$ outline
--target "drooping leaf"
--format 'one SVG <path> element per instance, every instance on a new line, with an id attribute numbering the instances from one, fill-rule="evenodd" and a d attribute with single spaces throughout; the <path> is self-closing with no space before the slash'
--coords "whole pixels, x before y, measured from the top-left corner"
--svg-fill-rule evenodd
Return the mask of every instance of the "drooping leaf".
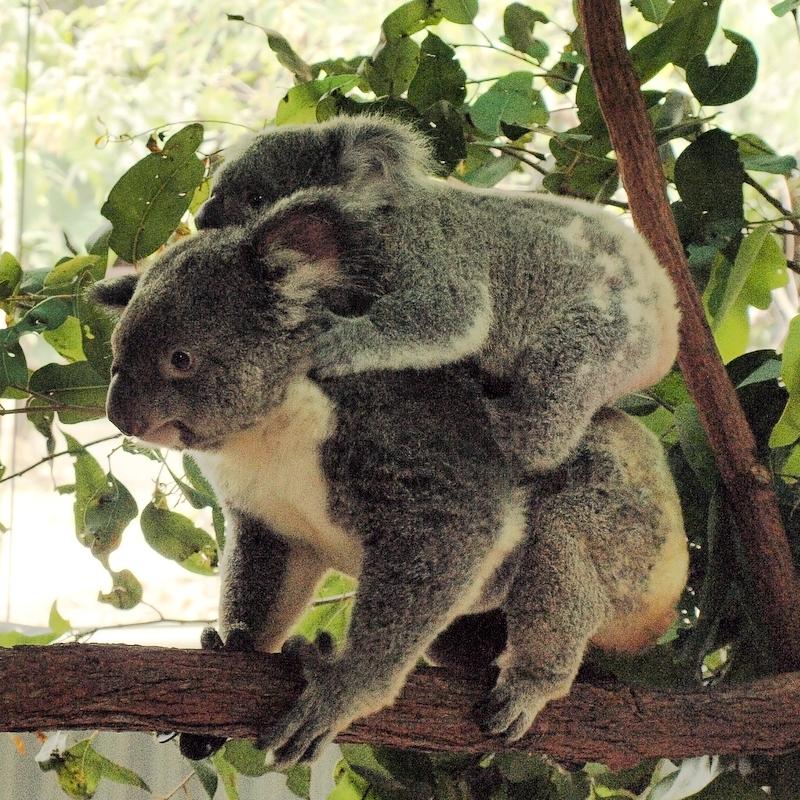
<path id="1" fill-rule="evenodd" d="M 715 459 L 708 441 L 707 435 L 699 419 L 696 407 L 691 403 L 684 403 L 675 409 L 674 420 L 678 432 L 681 448 L 687 460 L 700 481 L 708 491 L 713 491 L 718 479 Z"/>
<path id="2" fill-rule="evenodd" d="M 0 256 L 0 300 L 6 299 L 15 293 L 19 286 L 22 279 L 23 273 L 22 269 L 16 258 L 10 252 L 3 252 Z"/>
<path id="3" fill-rule="evenodd" d="M 317 122 L 317 108 L 319 103 L 335 91 L 346 93 L 358 84 L 360 78 L 356 75 L 335 75 L 322 79 L 308 82 L 291 88 L 279 102 L 275 117 L 277 125 L 290 124 L 305 124 Z"/>
<path id="4" fill-rule="evenodd" d="M 60 355 L 72 362 L 86 360 L 82 345 L 82 331 L 80 322 L 76 317 L 69 315 L 61 326 L 53 330 L 47 330 L 43 332 L 42 337 Z"/>
<path id="5" fill-rule="evenodd" d="M 781 378 L 789 393 L 789 399 L 781 417 L 773 430 L 769 440 L 769 446 L 773 448 L 790 445 L 800 437 L 800 315 L 791 321 L 784 345 L 782 360 Z"/>
<path id="6" fill-rule="evenodd" d="M 85 243 L 85 248 L 89 254 L 98 257 L 102 270 L 99 275 L 99 280 L 105 276 L 105 269 L 107 265 L 110 239 L 113 231 L 113 227 L 107 220 L 103 220 L 94 231 L 90 234 Z"/>
<path id="7" fill-rule="evenodd" d="M 442 170 L 442 174 L 449 174 L 456 165 L 467 157 L 468 153 L 464 130 L 464 122 L 460 113 L 447 101 L 442 100 L 430 106 L 424 114 L 424 120 L 429 126 L 433 126 L 429 131 L 429 136 L 434 145 L 435 159 L 447 168 Z"/>
<path id="8" fill-rule="evenodd" d="M 205 532 L 195 526 L 187 517 L 151 502 L 143 510 L 140 518 L 141 528 L 147 544 L 164 557 L 175 561 L 189 571 L 207 575 L 214 574 L 218 563 L 217 547 L 213 539 Z"/>
<path id="9" fill-rule="evenodd" d="M 772 12 L 779 17 L 799 8 L 800 8 L 800 0 L 783 0 L 771 7 Z"/>
<path id="10" fill-rule="evenodd" d="M 66 301 L 60 298 L 51 297 L 42 301 L 28 311 L 24 315 L 15 325 L 0 332 L 0 343 L 7 345 L 14 343 L 23 335 L 29 333 L 38 333 L 48 330 L 54 330 L 60 327 L 66 320 L 69 315 L 70 307 Z"/>
<path id="11" fill-rule="evenodd" d="M 98 593 L 98 602 L 109 604 L 116 608 L 124 610 L 132 609 L 141 602 L 143 595 L 143 588 L 140 582 L 130 570 L 125 569 L 119 572 L 111 572 L 113 583 L 111 591 L 107 593 Z"/>
<path id="12" fill-rule="evenodd" d="M 579 67 L 576 62 L 565 60 L 562 56 L 562 59 L 550 68 L 545 79 L 548 86 L 554 91 L 561 94 L 566 94 L 571 90 Z"/>
<path id="13" fill-rule="evenodd" d="M 221 750 L 213 754 L 210 759 L 218 774 L 222 782 L 224 790 L 226 794 L 227 800 L 240 800 L 237 784 L 237 775 L 233 766 L 225 759 Z"/>
<path id="14" fill-rule="evenodd" d="M 49 401 L 56 406 L 56 412 L 63 423 L 72 424 L 104 416 L 104 409 L 108 383 L 98 375 L 86 361 L 63 365 L 54 363 L 47 364 L 32 374 L 29 383 L 30 390 L 43 397 L 36 397 L 36 406 Z"/>
<path id="15" fill-rule="evenodd" d="M 161 152 L 151 153 L 137 163 L 123 175 L 111 190 L 100 211 L 113 225 L 110 247 L 126 261 L 133 263 L 151 254 L 167 241 L 188 208 L 195 190 L 203 179 L 205 167 L 195 153 L 202 142 L 203 126 L 194 122 L 168 138 Z"/>
<path id="16" fill-rule="evenodd" d="M 479 5 L 478 0 L 436 0 L 435 5 L 439 8 L 446 19 L 457 24 L 471 24 L 477 14 Z"/>
<path id="17" fill-rule="evenodd" d="M 208 796 L 210 800 L 214 800 L 218 786 L 218 778 L 217 774 L 209 764 L 204 760 L 193 762 L 195 773 Z"/>
<path id="18" fill-rule="evenodd" d="M 719 129 L 713 129 L 701 135 L 682 152 L 675 163 L 675 182 L 682 199 L 689 209 L 698 213 L 706 213 L 716 219 L 741 219 L 743 199 L 742 185 L 745 175 L 736 145 L 728 133 Z"/>
<path id="19" fill-rule="evenodd" d="M 455 56 L 455 51 L 434 34 L 429 33 L 421 45 L 419 66 L 408 89 L 408 100 L 422 112 L 438 101 L 445 101 L 458 108 L 466 98 L 466 74 Z"/>
<path id="20" fill-rule="evenodd" d="M 504 33 L 509 46 L 518 51 L 528 54 L 535 58 L 540 58 L 541 52 L 538 46 L 538 40 L 533 36 L 536 23 L 546 23 L 550 20 L 544 13 L 518 2 L 514 2 L 505 8 L 503 19 Z"/>
<path id="21" fill-rule="evenodd" d="M 513 171 L 519 169 L 520 162 L 511 156 L 507 155 L 496 156 L 486 149 L 467 144 L 467 158 L 461 166 L 461 170 L 456 173 L 456 177 L 469 185 L 481 188 L 488 188 L 494 186 Z"/>
<path id="22" fill-rule="evenodd" d="M 286 772 L 287 778 L 287 789 L 301 800 L 309 800 L 310 796 L 311 772 L 310 767 L 306 764 L 299 764 L 292 767 Z"/>
<path id="23" fill-rule="evenodd" d="M 670 6 L 668 0 L 632 0 L 632 6 L 640 11 L 645 20 L 658 24 L 663 23 Z"/>
<path id="24" fill-rule="evenodd" d="M 24 388 L 28 382 L 28 371 L 25 356 L 19 344 L 15 341 L 7 345 L 0 341 L 0 393 L 5 392 L 8 387 L 14 386 Z"/>
<path id="25" fill-rule="evenodd" d="M 269 48 L 276 54 L 278 62 L 292 73 L 299 82 L 305 82 L 312 79 L 312 72 L 311 68 L 293 49 L 286 38 L 276 30 L 264 28 Z"/>
<path id="26" fill-rule="evenodd" d="M 407 37 L 401 37 L 395 39 L 391 39 L 383 45 L 373 58 L 366 63 L 365 74 L 374 93 L 378 96 L 398 97 L 408 89 L 417 71 L 421 57 L 420 47 L 415 41 Z"/>
<path id="27" fill-rule="evenodd" d="M 640 80 L 644 83 L 657 74 L 662 68 L 671 63 L 684 68 L 695 55 L 705 52 L 716 28 L 721 0 L 677 0 L 671 6 L 659 28 L 636 43 L 631 49 L 631 57 Z"/>
<path id="28" fill-rule="evenodd" d="M 61 262 L 52 269 L 45 278 L 43 286 L 49 289 L 57 288 L 61 293 L 65 289 L 78 283 L 81 277 L 87 273 L 95 280 L 99 280 L 104 277 L 105 265 L 100 257 L 91 255 L 80 255 Z"/>
<path id="29" fill-rule="evenodd" d="M 382 33 L 387 42 L 403 37 L 407 37 L 431 25 L 437 24 L 442 20 L 443 14 L 439 4 L 435 4 L 427 0 L 410 0 L 397 8 L 386 17 L 382 24 Z"/>
<path id="30" fill-rule="evenodd" d="M 758 68 L 758 59 L 755 49 L 748 39 L 736 32 L 725 29 L 724 34 L 727 39 L 737 46 L 735 52 L 728 64 L 711 66 L 704 54 L 698 54 L 689 61 L 686 68 L 686 80 L 696 99 L 703 105 L 721 105 L 737 101 L 749 93 L 755 84 Z"/>
<path id="31" fill-rule="evenodd" d="M 227 741 L 222 750 L 222 754 L 225 760 L 235 768 L 237 772 L 252 777 L 258 777 L 267 773 L 271 769 L 265 764 L 265 752 L 257 748 L 251 740 L 241 739 L 232 739 Z"/>
<path id="32" fill-rule="evenodd" d="M 526 71 L 519 71 L 511 73 L 496 81 L 489 90 L 479 97 L 469 109 L 470 118 L 475 126 L 493 136 L 502 134 L 501 123 L 525 128 L 548 123 L 549 115 L 539 92 L 533 88 L 534 74 Z"/>
<path id="33" fill-rule="evenodd" d="M 745 169 L 755 171 L 786 175 L 797 167 L 797 159 L 793 156 L 788 155 L 780 156 L 762 139 L 754 134 L 744 134 L 736 138 L 740 158 Z"/>

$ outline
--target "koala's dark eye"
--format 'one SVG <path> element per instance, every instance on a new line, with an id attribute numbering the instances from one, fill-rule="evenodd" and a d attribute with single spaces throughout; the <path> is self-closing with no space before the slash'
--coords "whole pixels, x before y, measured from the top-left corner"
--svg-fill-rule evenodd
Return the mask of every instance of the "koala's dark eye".
<path id="1" fill-rule="evenodd" d="M 177 372 L 185 372 L 191 369 L 194 365 L 195 361 L 193 356 L 188 352 L 180 350 L 175 350 L 170 357 L 170 364 Z"/>
<path id="2" fill-rule="evenodd" d="M 259 208 L 266 203 L 266 197 L 260 192 L 253 190 L 245 192 L 245 200 L 250 207 L 255 208 Z"/>

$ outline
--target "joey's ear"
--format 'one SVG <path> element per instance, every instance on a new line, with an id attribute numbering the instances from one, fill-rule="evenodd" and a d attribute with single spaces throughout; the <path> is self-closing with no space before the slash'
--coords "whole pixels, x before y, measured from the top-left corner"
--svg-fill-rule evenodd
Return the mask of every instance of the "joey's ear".
<path id="1" fill-rule="evenodd" d="M 94 284 L 88 289 L 88 296 L 91 301 L 110 309 L 120 311 L 129 303 L 138 282 L 139 275 L 131 274 L 115 278 L 105 279 Z"/>
<path id="2" fill-rule="evenodd" d="M 338 263 L 342 254 L 341 226 L 344 222 L 340 216 L 324 204 L 310 204 L 293 208 L 289 207 L 272 212 L 261 218 L 255 228 L 253 240 L 257 253 L 261 256 L 279 250 L 291 250 L 299 253 L 312 263 L 324 261 Z"/>

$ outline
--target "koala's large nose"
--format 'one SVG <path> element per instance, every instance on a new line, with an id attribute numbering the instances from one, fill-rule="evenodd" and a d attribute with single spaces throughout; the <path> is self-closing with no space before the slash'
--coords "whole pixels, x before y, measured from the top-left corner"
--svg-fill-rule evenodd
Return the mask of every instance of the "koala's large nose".
<path id="1" fill-rule="evenodd" d="M 132 382 L 124 378 L 120 372 L 112 376 L 109 387 L 106 404 L 106 410 L 108 418 L 123 434 L 134 436 L 139 436 L 147 430 L 149 422 L 146 415 L 141 413 L 140 405 L 137 401 L 137 393 Z"/>

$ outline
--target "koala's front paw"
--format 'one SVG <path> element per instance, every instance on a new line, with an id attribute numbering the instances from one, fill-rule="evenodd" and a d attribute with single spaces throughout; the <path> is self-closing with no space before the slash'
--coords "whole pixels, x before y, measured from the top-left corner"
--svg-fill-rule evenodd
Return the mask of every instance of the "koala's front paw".
<path id="1" fill-rule="evenodd" d="M 339 317 L 330 313 L 331 326 L 316 336 L 312 356 L 312 368 L 318 377 L 325 378 L 350 374 L 378 367 L 378 360 L 370 351 L 374 345 L 375 329 L 366 317 Z"/>
<path id="2" fill-rule="evenodd" d="M 267 762 L 277 770 L 287 769 L 300 761 L 314 761 L 326 745 L 332 741 L 336 734 L 346 726 L 352 717 L 345 714 L 345 703 L 342 683 L 333 669 L 333 641 L 328 634 L 322 633 L 313 644 L 300 637 L 294 637 L 285 643 L 282 650 L 284 654 L 299 660 L 307 683 L 306 687 L 293 708 L 267 733 L 258 738 L 258 746 L 267 750 Z"/>
<path id="3" fill-rule="evenodd" d="M 248 627 L 243 624 L 237 624 L 230 627 L 227 638 L 224 644 L 216 629 L 209 627 L 204 628 L 201 634 L 201 649 L 208 651 L 218 651 L 222 650 L 244 652 L 249 652 L 255 649 L 252 635 Z M 208 757 L 221 748 L 228 739 L 224 737 L 200 734 L 182 733 L 179 738 L 179 748 L 182 755 L 191 760 L 198 760 Z"/>
<path id="4" fill-rule="evenodd" d="M 536 717 L 549 700 L 563 695 L 564 691 L 553 691 L 552 686 L 546 688 L 541 681 L 522 675 L 502 674 L 486 700 L 476 708 L 481 729 L 485 734 L 501 736 L 509 742 L 518 740 L 528 731 Z"/>

